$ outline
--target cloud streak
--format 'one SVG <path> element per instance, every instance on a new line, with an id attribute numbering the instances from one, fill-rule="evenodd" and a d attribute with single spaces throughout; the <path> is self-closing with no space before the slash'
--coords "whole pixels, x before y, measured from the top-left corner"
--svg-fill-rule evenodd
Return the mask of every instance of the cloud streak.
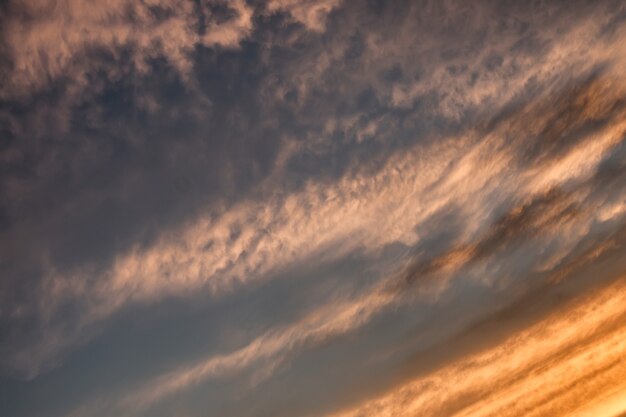
<path id="1" fill-rule="evenodd" d="M 599 411 L 595 404 L 606 397 L 623 395 L 625 387 L 622 382 L 625 370 L 623 365 L 624 309 L 624 288 L 621 282 L 568 305 L 526 330 L 512 336 L 500 345 L 460 360 L 426 376 L 415 379 L 380 398 L 359 406 L 353 410 L 334 414 L 340 416 L 395 415 L 399 416 L 420 414 L 460 416 L 523 415 L 587 415 L 592 410 Z M 608 407 L 619 412 L 626 404 L 614 400 Z"/>
<path id="2" fill-rule="evenodd" d="M 624 5 L 617 1 L 528 4 L 484 0 L 476 3 L 423 1 L 161 0 L 90 3 L 81 0 L 8 2 L 0 7 L 0 270 L 1 386 L 12 393 L 0 414 L 23 415 L 164 415 L 285 416 L 306 415 L 523 415 L 527 413 L 619 413 L 621 385 L 609 386 L 622 377 L 621 279 L 626 211 L 626 102 Z M 440 351 L 431 367 L 404 368 L 418 353 Z M 543 298 L 564 291 L 570 303 L 562 306 L 558 296 Z M 466 340 L 468 345 L 450 348 L 450 340 Z M 480 327 L 495 325 L 498 338 Z M 506 321 L 507 311 L 520 320 Z M 574 329 L 572 317 L 583 317 Z"/>

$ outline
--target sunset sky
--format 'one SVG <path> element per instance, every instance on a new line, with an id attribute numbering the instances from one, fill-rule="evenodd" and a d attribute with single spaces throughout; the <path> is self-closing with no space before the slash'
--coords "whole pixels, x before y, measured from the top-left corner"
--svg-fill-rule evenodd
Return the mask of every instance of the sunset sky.
<path id="1" fill-rule="evenodd" d="M 8 0 L 0 3 L 0 417 L 149 417 L 541 417 L 626 417 L 626 1 L 474 0 Z"/>

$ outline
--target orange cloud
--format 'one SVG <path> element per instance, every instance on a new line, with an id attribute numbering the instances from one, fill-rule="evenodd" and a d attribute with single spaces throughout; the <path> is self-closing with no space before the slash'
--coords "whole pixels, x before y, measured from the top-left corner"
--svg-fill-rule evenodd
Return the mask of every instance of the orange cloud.
<path id="1" fill-rule="evenodd" d="M 378 398 L 367 400 L 353 408 L 333 415 L 337 417 L 440 415 L 459 417 L 500 416 L 587 416 L 610 417 L 625 410 L 626 381 L 626 363 L 623 356 L 626 351 L 626 287 L 623 278 L 616 283 L 559 309 L 526 330 L 513 334 L 503 342 L 476 354 L 468 356 L 398 387 Z"/>

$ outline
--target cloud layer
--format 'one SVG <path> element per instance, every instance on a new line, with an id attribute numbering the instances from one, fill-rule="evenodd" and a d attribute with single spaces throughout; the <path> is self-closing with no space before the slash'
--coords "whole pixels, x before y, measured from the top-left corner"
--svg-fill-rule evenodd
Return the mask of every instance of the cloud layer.
<path id="1" fill-rule="evenodd" d="M 239 416 L 356 415 L 515 415 L 569 413 L 620 413 L 623 345 L 623 247 L 626 236 L 626 103 L 624 5 L 617 1 L 532 3 L 501 2 L 233 1 L 119 1 L 97 3 L 69 1 L 11 1 L 0 7 L 0 129 L 0 321 L 1 387 L 10 394 L 0 410 L 11 415 L 235 415 Z M 431 362 L 414 360 L 422 352 Z"/>

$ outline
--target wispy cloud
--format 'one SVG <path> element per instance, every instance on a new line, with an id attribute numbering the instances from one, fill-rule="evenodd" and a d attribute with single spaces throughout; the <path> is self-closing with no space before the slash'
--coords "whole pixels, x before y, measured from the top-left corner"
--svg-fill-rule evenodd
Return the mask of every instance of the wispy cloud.
<path id="1" fill-rule="evenodd" d="M 544 145 L 547 136 L 522 129 L 530 119 L 537 130 L 551 128 L 554 115 L 565 111 L 557 105 L 551 112 L 544 110 L 549 104 L 542 104 L 535 110 L 523 109 L 486 134 L 478 130 L 459 138 L 453 137 L 431 145 L 420 145 L 407 154 L 391 158 L 384 167 L 373 175 L 362 173 L 346 176 L 333 184 L 311 182 L 300 191 L 288 195 L 270 194 L 268 198 L 250 199 L 195 220 L 185 227 L 163 235 L 150 246 L 137 246 L 117 257 L 109 269 L 82 268 L 73 273 L 50 273 L 43 282 L 42 312 L 48 316 L 65 303 L 79 298 L 85 309 L 78 329 L 104 319 L 132 302 L 153 302 L 168 296 L 189 294 L 200 289 L 216 296 L 231 292 L 256 280 L 262 280 L 308 259 L 332 261 L 358 249 L 374 253 L 394 243 L 401 243 L 408 248 L 420 244 L 420 228 L 425 229 L 437 213 L 457 206 L 462 222 L 458 234 L 444 253 L 418 260 L 407 270 L 405 280 L 409 282 L 434 273 L 453 273 L 474 262 L 503 253 L 511 245 L 542 235 L 556 234 L 553 247 L 538 254 L 538 262 L 558 262 L 585 236 L 594 218 L 590 213 L 580 216 L 580 209 L 595 210 L 595 206 L 581 207 L 591 190 L 586 183 L 612 148 L 621 142 L 626 124 L 622 110 L 614 110 L 622 95 L 613 82 L 606 81 L 602 90 L 593 82 L 579 97 L 584 104 L 567 126 L 573 136 L 582 130 L 589 135 L 574 145 L 569 141 Z M 561 150 L 549 159 L 525 162 L 525 149 L 547 146 Z M 500 205 L 511 202 L 523 201 L 495 220 Z M 569 191 L 582 181 L 581 189 Z M 56 346 L 43 356 L 56 352 Z"/>
<path id="2" fill-rule="evenodd" d="M 481 266 L 481 280 L 493 286 L 502 270 L 489 273 L 489 265 L 506 265 L 509 261 L 519 275 L 542 274 L 565 277 L 587 265 L 607 249 L 615 249 L 604 232 L 597 232 L 600 241 L 581 254 L 578 246 L 595 235 L 590 230 L 595 222 L 607 222 L 607 217 L 596 209 L 606 203 L 594 199 L 591 193 L 599 178 L 598 165 L 620 140 L 625 126 L 620 112 L 614 121 L 599 129 L 601 138 L 570 145 L 551 160 L 534 164 L 520 163 L 517 175 L 527 177 L 530 190 L 511 189 L 501 199 L 517 201 L 525 195 L 531 195 L 533 199 L 513 206 L 501 216 L 484 219 L 482 224 L 466 227 L 457 240 L 470 239 L 470 243 L 452 243 L 443 253 L 432 256 L 418 255 L 415 261 L 391 276 L 361 297 L 350 299 L 315 310 L 290 326 L 272 330 L 251 341 L 243 348 L 207 359 L 163 375 L 122 401 L 124 407 L 146 407 L 157 401 L 216 377 L 231 374 L 267 361 L 284 358 L 318 340 L 354 331 L 392 305 L 406 302 L 405 294 L 413 287 L 434 285 L 437 292 L 444 288 L 451 277 L 471 274 L 471 267 Z M 416 173 L 414 182 L 407 183 L 411 170 L 404 171 L 396 200 L 403 200 L 396 215 L 393 210 L 387 215 L 395 222 L 402 222 L 398 230 L 419 230 L 414 238 L 405 240 L 406 245 L 418 245 L 420 224 L 429 222 L 434 212 L 419 213 L 419 201 L 430 209 L 474 203 L 477 198 L 489 199 L 494 188 L 503 193 L 507 191 L 502 182 L 494 181 L 494 164 L 482 170 L 479 163 L 463 166 L 484 159 L 474 154 L 479 149 L 490 149 L 489 156 L 495 158 L 491 141 L 507 137 L 497 130 L 488 136 L 487 145 L 472 143 L 473 152 L 462 154 L 457 170 L 474 172 L 471 180 L 478 181 L 483 174 L 486 178 L 477 189 L 471 189 L 465 181 L 466 176 L 448 168 L 443 182 L 436 174 L 430 182 L 419 182 L 423 177 Z M 311 228 L 325 237 L 332 236 L 330 230 L 341 232 L 345 218 L 379 218 L 379 215 L 343 214 L 346 202 L 326 208 L 327 198 L 290 206 L 313 208 L 300 216 L 292 209 L 284 218 L 294 219 L 305 218 Z M 358 246 L 377 250 L 401 239 L 388 233 L 383 237 L 371 233 L 358 238 Z M 369 230 L 372 226 L 367 224 L 352 226 L 342 238 L 333 239 L 343 244 L 333 246 L 332 256 L 339 256 L 357 247 L 350 245 L 350 236 L 357 236 L 358 227 Z M 370 209 L 380 191 L 376 190 L 348 206 L 364 210 Z M 285 221 L 286 225 L 298 230 L 288 229 L 285 235 L 302 237 L 309 244 L 316 242 L 316 236 Z M 572 167 L 572 160 L 578 161 L 568 175 L 558 174 L 553 181 L 542 181 L 552 172 L 562 172 L 560 164 Z M 526 246 L 523 256 L 533 259 L 529 266 L 520 265 L 515 258 L 516 248 Z M 394 159 L 391 166 L 414 166 L 417 172 L 424 172 L 411 156 L 401 163 Z M 393 191 L 393 176 L 383 169 L 385 189 Z M 201 284 L 186 280 L 172 288 L 162 287 L 157 291 L 180 291 L 180 286 Z M 327 230 L 321 220 L 332 221 L 331 213 L 342 214 Z M 394 207 L 392 195 L 383 193 L 386 208 Z M 500 157 L 509 164 L 516 159 L 505 150 Z M 518 122 L 515 115 L 504 125 L 507 132 Z M 542 179 L 538 184 L 543 187 L 564 187 L 560 188 L 535 189 L 534 177 Z M 310 254 L 304 251 L 301 258 L 296 257 L 290 262 L 297 263 Z M 244 265 L 246 257 L 239 257 L 233 265 Z M 585 102 L 593 108 L 604 108 L 591 101 Z M 210 236 L 205 229 L 194 229 L 204 236 Z M 319 195 L 322 191 L 316 193 L 307 188 L 307 195 Z M 568 262 L 571 256 L 578 257 L 578 263 Z M 337 195 L 349 194 L 346 190 L 340 190 Z M 415 201 L 406 198 L 415 192 Z M 284 217 L 274 213 L 267 218 Z M 145 261 L 138 261 L 138 265 L 150 265 Z M 190 252 L 188 246 L 179 256 Z M 191 258 L 199 261 L 203 258 L 198 255 Z M 262 258 L 272 261 L 270 254 Z M 358 188 L 368 193 L 368 187 Z M 389 225 L 382 230 L 394 230 Z M 170 270 L 185 270 L 180 266 Z M 318 222 L 317 212 L 323 214 Z M 250 249 L 240 253 L 254 253 Z"/>
<path id="3" fill-rule="evenodd" d="M 594 401 L 613 394 L 622 395 L 626 387 L 622 383 L 626 370 L 621 359 L 624 352 L 624 285 L 619 283 L 561 308 L 528 329 L 513 335 L 497 346 L 460 360 L 430 374 L 416 379 L 396 388 L 389 393 L 336 416 L 399 416 L 420 414 L 465 416 L 518 415 L 588 415 L 588 408 L 594 409 Z M 614 411 L 620 411 L 625 404 L 616 401 Z"/>
<path id="4" fill-rule="evenodd" d="M 573 363 L 585 363 L 584 371 L 567 386 L 571 392 L 603 390 L 609 400 L 608 381 L 623 371 L 611 362 L 618 354 L 620 329 L 602 327 L 622 314 L 616 304 L 623 291 L 602 292 L 611 279 L 593 284 L 588 271 L 620 256 L 626 234 L 626 150 L 625 7 L 619 0 L 520 4 L 514 2 L 278 0 L 27 1 L 0 5 L 0 274 L 0 357 L 8 388 L 21 392 L 62 386 L 83 370 L 108 368 L 112 380 L 86 382 L 72 394 L 55 391 L 60 403 L 49 414 L 148 413 L 195 415 L 201 401 L 193 394 L 210 386 L 216 397 L 202 412 L 240 416 L 291 415 L 298 406 L 323 415 L 348 404 L 366 415 L 426 413 L 522 413 L 522 407 L 550 414 L 550 404 L 572 404 L 576 397 L 546 383 L 576 372 Z M 505 343 L 486 343 L 482 352 L 459 349 L 442 366 L 398 383 L 392 373 L 411 352 L 445 347 L 444 339 L 473 332 L 476 323 L 528 302 L 540 290 L 598 294 L 567 311 L 546 306 L 544 321 L 529 328 L 510 326 Z M 381 383 L 350 380 L 358 355 L 372 359 L 361 365 L 380 377 Z M 24 404 L 11 394 L 8 414 L 36 414 L 40 403 Z M 588 312 L 577 333 L 566 325 L 573 312 Z M 268 399 L 289 387 L 291 399 L 281 407 Z M 155 350 L 152 345 L 175 333 L 180 339 Z M 107 364 L 97 365 L 84 359 L 96 351 Z M 602 352 L 615 356 L 592 359 L 581 352 Z M 326 377 L 329 390 L 308 388 Z M 555 399 L 538 406 L 542 389 Z M 146 354 L 123 365 L 131 351 Z M 338 366 L 333 377 L 325 371 L 331 361 Z M 241 397 L 266 407 L 246 407 Z M 419 339 L 399 336 L 403 332 L 420 333 Z"/>

